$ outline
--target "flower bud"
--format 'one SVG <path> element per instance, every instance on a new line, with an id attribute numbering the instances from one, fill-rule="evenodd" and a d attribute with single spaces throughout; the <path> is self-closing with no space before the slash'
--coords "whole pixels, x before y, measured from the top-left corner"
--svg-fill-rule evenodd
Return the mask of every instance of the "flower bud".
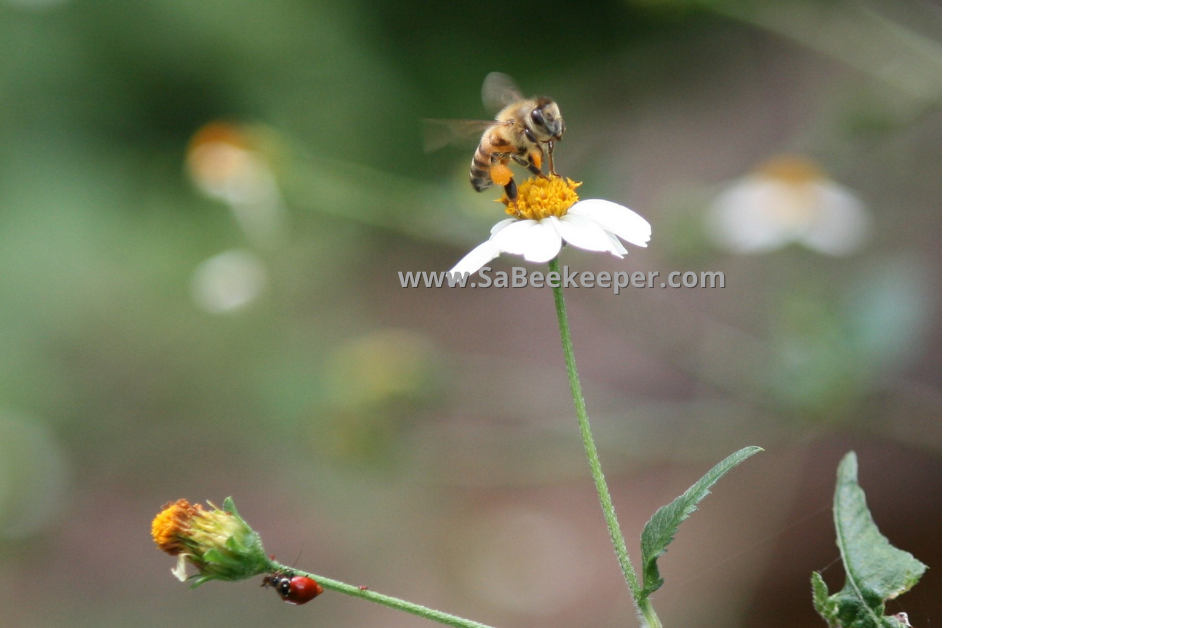
<path id="1" fill-rule="evenodd" d="M 193 588 L 209 580 L 239 581 L 271 570 L 271 566 L 263 549 L 260 538 L 238 514 L 231 498 L 227 498 L 220 510 L 209 502 L 210 510 L 206 510 L 202 504 L 192 504 L 183 499 L 165 505 L 152 524 L 152 535 L 160 549 L 180 558 L 172 573 L 182 581 L 187 581 L 186 564 L 191 563 L 199 572 L 189 578 L 198 578 Z"/>

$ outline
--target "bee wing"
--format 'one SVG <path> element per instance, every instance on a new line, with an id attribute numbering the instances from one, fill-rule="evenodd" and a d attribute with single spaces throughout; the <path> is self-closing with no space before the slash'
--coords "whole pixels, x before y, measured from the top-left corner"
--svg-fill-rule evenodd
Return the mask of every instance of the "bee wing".
<path id="1" fill-rule="evenodd" d="M 485 78 L 481 90 L 482 100 L 488 110 L 494 113 L 499 111 L 506 106 L 524 98 L 513 78 L 501 72 L 491 72 Z"/>
<path id="2" fill-rule="evenodd" d="M 494 120 L 423 119 L 423 143 L 425 152 L 431 152 L 450 145 L 461 145 L 466 146 L 478 143 L 483 132 L 487 129 L 500 123 Z"/>

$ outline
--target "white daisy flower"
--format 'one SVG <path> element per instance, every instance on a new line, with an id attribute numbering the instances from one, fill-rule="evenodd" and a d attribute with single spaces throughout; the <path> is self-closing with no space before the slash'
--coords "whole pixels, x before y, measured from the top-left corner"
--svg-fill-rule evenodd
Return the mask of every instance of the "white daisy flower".
<path id="1" fill-rule="evenodd" d="M 779 157 L 765 164 L 756 172 L 740 179 L 715 198 L 711 207 L 709 226 L 713 242 L 733 252 L 744 254 L 765 253 L 780 249 L 792 242 L 798 242 L 820 253 L 835 256 L 849 255 L 860 249 L 868 240 L 872 217 L 858 198 L 844 187 L 830 179 L 813 163 L 793 157 Z"/>
<path id="2" fill-rule="evenodd" d="M 449 272 L 472 274 L 503 253 L 523 256 L 530 263 L 544 263 L 556 258 L 565 242 L 583 250 L 607 252 L 621 258 L 628 252 L 619 240 L 641 247 L 647 246 L 651 233 L 651 225 L 638 214 L 619 204 L 601 199 L 580 200 L 574 191 L 581 183 L 558 177 L 533 177 L 519 185 L 516 201 L 506 200 L 507 212 L 513 217 L 497 223 L 491 230 L 491 237 L 469 253 Z"/>

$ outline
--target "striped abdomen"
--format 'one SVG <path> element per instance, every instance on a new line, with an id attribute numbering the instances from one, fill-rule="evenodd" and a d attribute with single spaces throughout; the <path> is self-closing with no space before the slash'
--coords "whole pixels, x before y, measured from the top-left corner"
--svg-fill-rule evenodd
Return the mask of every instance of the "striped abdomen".
<path id="1" fill-rule="evenodd" d="M 472 185 L 476 191 L 483 191 L 494 183 L 504 185 L 511 180 L 512 174 L 507 165 L 510 155 L 516 151 L 516 147 L 499 132 L 501 127 L 494 127 L 484 134 L 472 160 L 470 171 Z"/>
<path id="2" fill-rule="evenodd" d="M 478 147 L 473 157 L 470 169 L 470 175 L 472 186 L 478 193 L 493 185 L 490 175 L 491 163 L 491 155 L 490 144 L 485 137 Z"/>

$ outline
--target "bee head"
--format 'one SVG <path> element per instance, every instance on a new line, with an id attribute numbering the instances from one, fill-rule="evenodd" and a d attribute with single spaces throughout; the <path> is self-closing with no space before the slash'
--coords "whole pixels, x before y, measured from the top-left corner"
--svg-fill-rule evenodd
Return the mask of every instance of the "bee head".
<path id="1" fill-rule="evenodd" d="M 536 102 L 536 106 L 530 111 L 529 118 L 530 127 L 539 141 L 544 142 L 553 140 L 561 141 L 565 126 L 557 104 L 552 100 L 540 97 Z"/>

